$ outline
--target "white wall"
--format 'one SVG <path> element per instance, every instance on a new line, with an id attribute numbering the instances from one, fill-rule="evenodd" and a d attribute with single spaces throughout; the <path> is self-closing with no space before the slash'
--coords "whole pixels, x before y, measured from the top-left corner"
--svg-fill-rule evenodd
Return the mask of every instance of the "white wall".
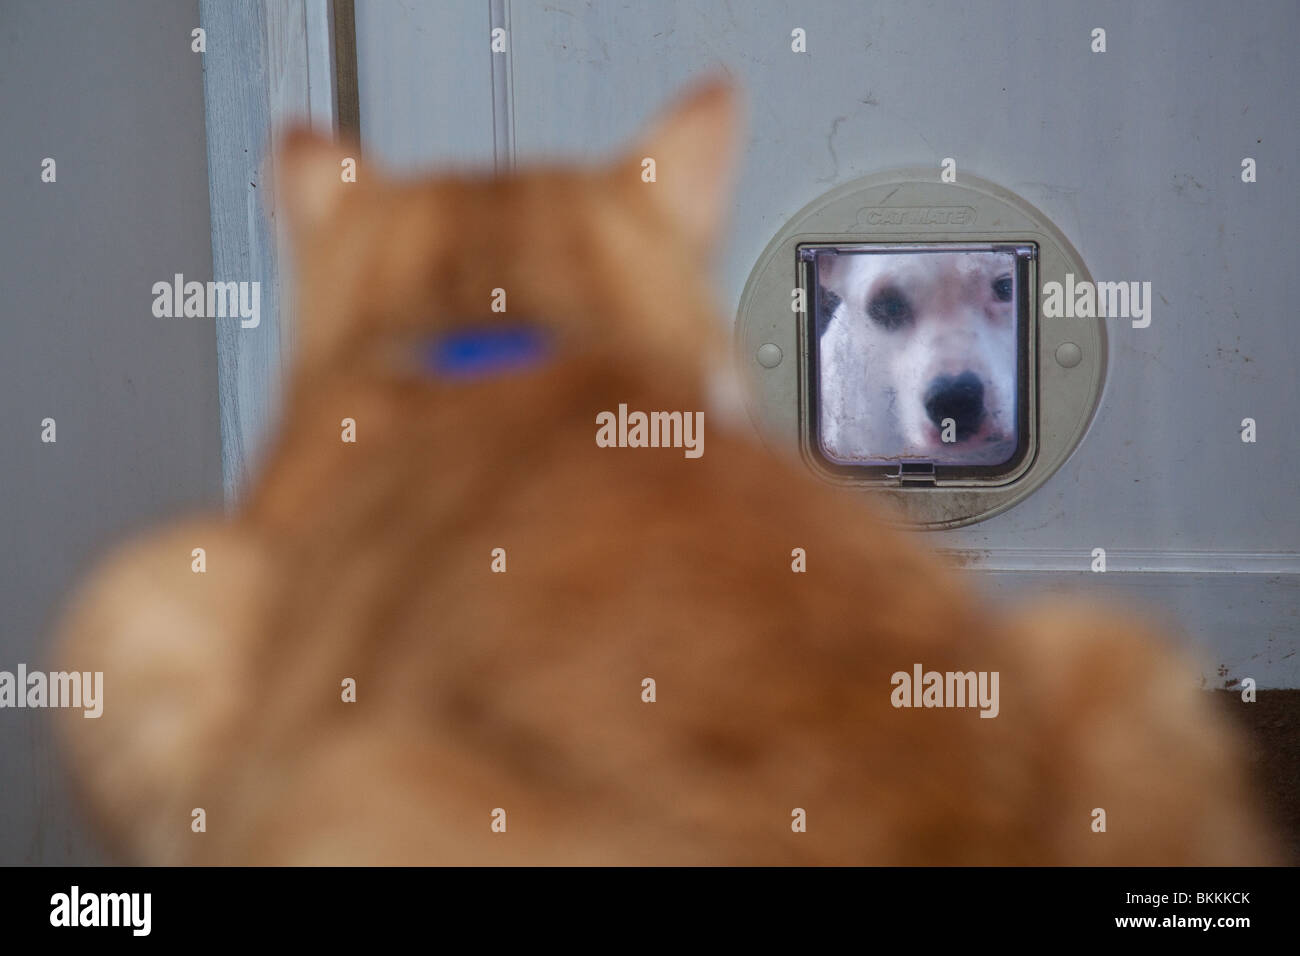
<path id="1" fill-rule="evenodd" d="M 220 505 L 221 473 L 214 322 L 200 319 L 160 319 L 153 317 L 151 285 L 178 273 L 203 282 L 212 277 L 201 58 L 190 51 L 190 30 L 198 24 L 197 0 L 152 0 L 124 3 L 6 0 L 0 10 L 0 356 L 0 669 L 42 668 L 53 613 L 75 579 L 104 547 L 126 530 L 201 504 Z M 96 855 L 62 783 L 47 710 L 0 710 L 0 864 L 94 862 Z M 42 444 L 40 421 L 55 418 L 57 443 Z M 41 183 L 41 161 L 56 159 L 57 183 Z"/>

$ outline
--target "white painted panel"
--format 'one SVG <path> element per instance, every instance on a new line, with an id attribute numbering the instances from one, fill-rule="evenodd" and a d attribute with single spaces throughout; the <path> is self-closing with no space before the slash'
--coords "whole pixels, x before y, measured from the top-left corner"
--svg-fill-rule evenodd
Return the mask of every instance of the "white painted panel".
<path id="1" fill-rule="evenodd" d="M 441 0 L 437 3 L 356 0 L 357 55 L 362 141 L 365 149 L 393 168 L 408 170 L 435 164 L 462 166 L 491 166 L 494 153 L 489 0 Z"/>
<path id="2" fill-rule="evenodd" d="M 1292 276 L 1300 237 L 1295 80 L 1290 38 L 1300 24 L 1300 6 L 1282 1 L 1227 8 L 1212 3 L 1090 4 L 880 2 L 595 4 L 558 0 L 514 6 L 514 125 L 519 158 L 606 149 L 622 141 L 686 77 L 724 62 L 750 92 L 750 137 L 723 280 L 733 303 L 764 244 L 800 206 L 836 184 L 883 168 L 938 164 L 943 157 L 1024 194 L 1067 232 L 1098 279 L 1149 279 L 1157 296 L 1153 324 L 1143 331 L 1113 324 L 1111 374 L 1101 413 L 1078 455 L 1030 501 L 987 523 L 945 535 L 954 546 L 1080 548 L 1085 530 L 1100 545 L 1133 549 L 1295 551 L 1300 541 L 1294 426 L 1283 412 L 1298 408 Z M 1242 445 L 1236 427 L 1244 416 L 1257 417 L 1269 434 L 1256 445 Z M 1249 154 L 1262 163 L 1259 184 L 1239 183 L 1239 162 Z M 1108 27 L 1108 53 L 1089 52 L 1090 28 Z M 807 29 L 809 54 L 790 53 L 790 30 Z"/>
<path id="3" fill-rule="evenodd" d="M 836 185 L 883 168 L 938 165 L 945 157 L 1026 197 L 1066 232 L 1097 279 L 1151 281 L 1155 304 L 1150 329 L 1112 321 L 1107 387 L 1098 416 L 1075 456 L 1032 498 L 988 522 L 928 538 L 991 567 L 1022 569 L 981 579 L 994 591 L 1043 578 L 1026 567 L 1067 568 L 1075 555 L 1084 576 L 1092 547 L 1106 547 L 1129 574 L 1089 588 L 1123 588 L 1170 612 L 1218 663 L 1254 662 L 1262 686 L 1300 686 L 1295 650 L 1300 539 L 1297 360 L 1293 277 L 1300 238 L 1296 63 L 1292 51 L 1300 10 L 1294 0 L 1101 2 L 882 0 L 870 4 L 833 0 L 676 0 L 653 3 L 554 1 L 498 4 L 510 18 L 509 96 L 496 100 L 517 160 L 590 156 L 619 146 L 691 76 L 725 66 L 749 92 L 750 128 L 734 218 L 718 281 L 733 306 L 763 246 L 801 206 Z M 371 31 L 407 35 L 407 47 L 371 43 L 370 70 L 362 65 L 363 125 L 378 151 L 425 159 L 487 156 L 491 119 L 477 106 L 433 141 L 417 107 L 431 95 L 401 90 L 434 70 L 433 43 L 452 61 L 471 63 L 492 4 L 467 2 L 410 9 L 365 3 Z M 457 88 L 487 87 L 492 68 L 466 65 Z M 1241 444 L 1237 429 L 1245 416 L 1259 421 L 1259 443 Z M 1249 155 L 1259 162 L 1259 183 L 1240 183 L 1240 160 Z M 790 32 L 807 30 L 808 54 L 790 52 Z M 1090 52 L 1092 28 L 1107 29 L 1107 53 Z M 376 70 L 389 97 L 365 94 Z"/>

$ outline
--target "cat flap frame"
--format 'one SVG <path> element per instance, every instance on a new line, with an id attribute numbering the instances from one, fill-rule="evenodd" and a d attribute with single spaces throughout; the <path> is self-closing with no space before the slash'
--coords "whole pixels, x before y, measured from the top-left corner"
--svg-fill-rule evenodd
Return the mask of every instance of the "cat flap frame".
<path id="1" fill-rule="evenodd" d="M 804 457 L 810 466 L 832 479 L 843 477 L 853 483 L 954 485 L 1003 484 L 1015 479 L 1030 466 L 1035 448 L 1036 395 L 1032 354 L 1035 344 L 1035 300 L 1029 292 L 1036 287 L 1037 246 L 1030 244 L 1013 245 L 954 243 L 840 243 L 802 243 L 798 246 L 800 286 L 804 301 L 802 341 L 807 343 L 802 381 L 805 414 L 801 436 Z M 819 426 L 825 398 L 819 360 L 821 331 L 835 308 L 822 300 L 818 269 L 834 262 L 840 265 L 877 257 L 888 260 L 916 257 L 942 257 L 946 255 L 973 254 L 1011 260 L 1006 278 L 1015 278 L 1008 303 L 1012 308 L 1015 324 L 1005 332 L 1014 351 L 1012 358 L 1014 413 L 1008 416 L 1014 427 L 1013 441 L 999 444 L 1003 457 L 984 462 L 964 460 L 973 446 L 954 444 L 956 454 L 945 454 L 943 447 L 922 452 L 892 447 L 874 447 L 875 456 L 859 454 L 857 460 L 836 459 L 824 448 Z M 889 333 L 875 333 L 877 347 L 889 347 L 892 337 Z M 954 428 L 954 419 L 944 420 Z"/>
<path id="2" fill-rule="evenodd" d="M 1108 357 L 1104 318 L 1042 319 L 1042 289 L 1049 282 L 1092 281 L 1080 255 L 1054 225 L 1027 201 L 989 182 L 961 173 L 957 183 L 940 182 L 938 170 L 912 170 L 879 173 L 838 187 L 804 207 L 771 240 L 752 271 L 741 298 L 735 334 L 739 358 L 753 382 L 749 411 L 765 442 L 797 453 L 814 473 L 826 481 L 868 489 L 885 502 L 897 522 L 928 529 L 954 528 L 979 521 L 1012 507 L 1044 483 L 1070 455 L 1088 429 L 1102 394 Z M 817 450 L 813 315 L 816 307 L 816 283 L 810 280 L 809 250 L 853 246 L 924 250 L 1019 249 L 1029 277 L 1019 296 L 1026 336 L 1022 344 L 1023 457 L 1001 473 L 906 466 L 894 469 L 834 467 Z M 796 290 L 801 290 L 805 311 L 795 312 Z"/>

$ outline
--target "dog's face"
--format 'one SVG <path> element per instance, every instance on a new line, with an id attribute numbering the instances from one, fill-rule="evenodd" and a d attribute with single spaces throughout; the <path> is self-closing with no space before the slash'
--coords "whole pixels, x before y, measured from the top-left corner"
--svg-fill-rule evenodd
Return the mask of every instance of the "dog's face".
<path id="1" fill-rule="evenodd" d="M 944 463 L 995 465 L 1007 462 L 1017 447 L 1017 299 L 1015 257 L 1010 253 L 976 252 L 848 253 L 819 260 L 819 285 L 840 298 L 820 343 L 822 442 L 830 457 L 847 462 L 918 457 Z"/>

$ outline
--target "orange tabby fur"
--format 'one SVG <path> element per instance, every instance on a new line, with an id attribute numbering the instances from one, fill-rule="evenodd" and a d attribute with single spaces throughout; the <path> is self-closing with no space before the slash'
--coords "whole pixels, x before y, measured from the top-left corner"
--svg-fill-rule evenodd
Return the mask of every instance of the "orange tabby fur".
<path id="1" fill-rule="evenodd" d="M 1210 714 L 1189 670 L 1137 623 L 1090 608 L 1045 608 L 1010 619 L 995 616 L 910 536 L 881 524 L 864 501 L 817 483 L 800 468 L 706 417 L 705 456 L 691 461 L 678 449 L 601 449 L 594 442 L 598 411 L 705 409 L 704 372 L 726 347 L 697 263 L 719 233 L 736 137 L 734 95 L 715 83 L 679 104 L 625 160 L 606 167 L 540 169 L 505 178 L 394 181 L 367 167 L 354 185 L 339 182 L 339 150 L 299 134 L 283 156 L 282 187 L 294 226 L 300 271 L 298 356 L 279 440 L 245 504 L 230 521 L 204 517 L 154 533 L 118 551 L 81 591 L 61 630 L 60 667 L 106 673 L 103 718 L 62 717 L 76 780 L 122 857 L 149 863 L 1244 863 L 1268 860 L 1227 731 Z M 414 375 L 397 358 L 410 336 L 454 323 L 493 321 L 491 289 L 506 288 L 510 317 L 534 317 L 561 335 L 562 353 L 552 364 L 469 384 Z M 890 675 L 917 662 L 932 670 L 999 670 L 1000 716 L 981 720 L 974 709 L 893 709 Z M 640 157 L 656 157 L 659 182 L 642 183 Z M 505 547 L 509 572 L 490 573 L 490 552 Z M 190 572 L 193 547 L 207 549 L 207 574 Z M 791 573 L 793 547 L 807 550 L 808 573 Z M 494 807 L 507 810 L 507 833 L 489 831 Z M 357 703 L 340 701 L 342 678 L 357 680 Z M 356 419 L 357 443 L 340 441 L 341 419 Z M 207 832 L 190 832 L 192 808 L 206 809 Z M 641 701 L 642 678 L 657 680 L 657 703 Z M 807 810 L 807 833 L 791 832 L 793 808 Z M 1107 833 L 1091 832 L 1094 807 L 1107 810 Z"/>

